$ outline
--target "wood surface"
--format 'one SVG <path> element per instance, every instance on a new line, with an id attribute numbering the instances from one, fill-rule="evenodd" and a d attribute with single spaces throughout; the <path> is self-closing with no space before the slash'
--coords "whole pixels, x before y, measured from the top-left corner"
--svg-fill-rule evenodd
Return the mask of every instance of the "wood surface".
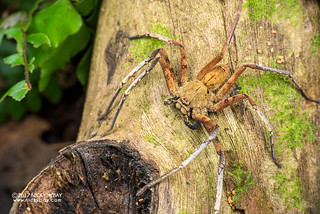
<path id="1" fill-rule="evenodd" d="M 165 0 L 104 0 L 102 4 L 91 67 L 88 89 L 78 141 L 86 144 L 102 142 L 104 146 L 99 155 L 106 151 L 106 145 L 125 145 L 130 150 L 135 151 L 146 165 L 151 177 L 161 175 L 178 165 L 206 139 L 207 135 L 203 127 L 192 131 L 184 124 L 182 115 L 174 107 L 162 105 L 165 99 L 170 98 L 160 65 L 156 66 L 154 70 L 136 86 L 126 100 L 113 131 L 105 137 L 100 136 L 108 130 L 120 99 L 118 98 L 109 118 L 102 122 L 97 120 L 105 111 L 120 82 L 138 63 L 132 60 L 133 55 L 129 49 L 133 44 L 126 37 L 151 31 L 152 24 L 158 22 L 168 27 L 173 35 L 186 46 L 187 53 L 189 80 L 194 79 L 199 71 L 221 50 L 232 25 L 238 5 L 237 1 L 227 0 L 223 1 L 213 0 L 194 1 L 190 0 L 177 1 Z M 226 168 L 221 213 L 285 213 L 284 198 L 274 192 L 274 177 L 278 171 L 288 173 L 289 167 L 280 170 L 271 160 L 270 147 L 264 125 L 246 100 L 209 116 L 220 125 L 219 139 L 224 149 L 227 163 Z M 319 20 L 314 24 L 315 18 L 320 16 L 319 4 L 315 1 L 300 1 L 306 17 L 301 24 L 293 26 L 288 19 L 280 19 L 274 24 L 268 19 L 252 24 L 248 16 L 249 11 L 248 7 L 243 7 L 241 17 L 230 46 L 222 62 L 229 65 L 232 73 L 242 63 L 254 63 L 266 66 L 280 54 L 285 56 L 284 69 L 290 71 L 310 96 L 320 98 L 320 59 L 310 54 L 313 35 L 319 33 Z M 187 168 L 159 184 L 148 193 L 150 204 L 145 212 L 158 213 L 213 213 L 214 207 L 218 165 L 219 160 L 213 145 L 209 145 Z M 301 180 L 302 196 L 307 211 L 315 213 L 320 211 L 316 201 L 320 200 L 320 186 L 318 180 L 320 169 L 320 144 L 305 142 L 304 149 L 297 149 L 284 160 L 283 164 L 292 166 Z M 227 172 L 230 168 L 233 161 L 242 161 L 245 170 L 252 173 L 255 184 L 244 197 L 242 203 L 237 205 L 238 211 L 232 211 L 227 201 L 227 191 L 231 191 L 236 185 Z M 319 105 L 302 100 L 302 110 L 311 109 L 309 114 L 314 124 L 320 126 L 320 109 Z M 179 75 L 179 50 L 172 45 L 164 45 L 176 74 Z M 276 114 L 270 103 L 257 102 L 260 108 L 270 120 Z M 257 88 L 253 95 L 258 97 L 258 101 L 264 99 L 262 88 Z M 98 170 L 101 175 L 101 168 L 94 165 L 86 165 L 93 171 Z M 128 203 L 128 209 L 119 213 L 132 213 L 141 212 L 131 209 Z M 252 73 L 258 77 L 261 72 L 247 69 L 246 74 Z M 291 208 L 290 213 L 304 213 L 299 208 Z M 74 188 L 83 188 L 83 184 L 79 178 Z M 88 195 L 93 194 L 102 190 L 90 188 Z M 229 95 L 234 95 L 238 90 L 235 86 Z M 101 211 L 101 207 L 92 202 L 92 206 Z M 80 198 L 75 191 L 72 198 Z M 270 52 L 269 41 L 275 52 Z M 281 128 L 271 121 L 275 129 Z M 317 140 L 319 143 L 319 132 L 316 132 Z M 118 194 L 111 191 L 103 194 Z M 88 175 L 83 175 L 85 182 Z M 73 207 L 77 204 L 67 204 Z M 58 163 L 52 161 L 50 165 Z"/>

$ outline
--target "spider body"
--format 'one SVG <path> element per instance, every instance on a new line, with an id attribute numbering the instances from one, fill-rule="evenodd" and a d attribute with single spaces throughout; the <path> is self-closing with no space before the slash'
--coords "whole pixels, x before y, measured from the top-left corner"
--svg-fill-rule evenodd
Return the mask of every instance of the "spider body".
<path id="1" fill-rule="evenodd" d="M 230 71 L 229 66 L 221 64 L 223 65 L 217 65 L 210 71 L 204 76 L 202 78 L 198 76 L 198 77 L 210 91 L 218 89 L 225 81 L 227 78 L 229 74 L 229 69 Z"/>
<path id="2" fill-rule="evenodd" d="M 171 99 L 165 100 L 165 105 L 172 105 L 184 115 L 184 121 L 187 126 L 192 129 L 197 129 L 201 123 L 206 130 L 209 136 L 189 158 L 185 160 L 182 164 L 147 184 L 136 193 L 140 196 L 144 191 L 162 181 L 171 175 L 187 166 L 211 141 L 214 145 L 217 153 L 220 157 L 219 161 L 218 180 L 215 209 L 217 214 L 220 206 L 222 192 L 223 176 L 225 161 L 222 147 L 217 137 L 219 129 L 219 125 L 208 116 L 209 113 L 217 112 L 242 100 L 247 100 L 266 127 L 269 133 L 269 138 L 271 150 L 271 157 L 276 165 L 281 169 L 281 164 L 276 158 L 274 152 L 273 129 L 270 123 L 256 104 L 255 100 L 250 95 L 243 93 L 234 95 L 228 98 L 224 98 L 235 84 L 239 78 L 247 68 L 269 72 L 273 72 L 278 74 L 287 76 L 305 99 L 319 104 L 320 100 L 310 98 L 290 72 L 267 67 L 251 63 L 241 64 L 228 79 L 230 68 L 226 65 L 218 64 L 223 58 L 232 38 L 240 16 L 242 1 L 240 1 L 238 11 L 230 33 L 220 52 L 205 66 L 199 72 L 194 80 L 188 82 L 186 51 L 184 45 L 180 42 L 152 32 L 131 37 L 128 39 L 138 39 L 144 37 L 149 37 L 158 39 L 173 45 L 180 49 L 180 74 L 179 85 L 176 78 L 165 50 L 161 48 L 155 50 L 142 62 L 133 69 L 124 79 L 120 84 L 105 113 L 98 120 L 106 119 L 116 98 L 127 81 L 144 66 L 149 63 L 148 67 L 137 77 L 124 93 L 110 128 L 103 136 L 107 135 L 111 131 L 112 131 L 118 115 L 123 105 L 126 98 L 129 94 L 134 86 L 153 69 L 158 62 L 160 63 Z M 194 123 L 190 123 L 189 119 L 194 120 Z M 159 53 L 160 57 L 156 57 Z"/>
<path id="3" fill-rule="evenodd" d="M 213 107 L 213 105 L 212 101 L 216 101 L 216 97 L 215 96 L 201 81 L 196 80 L 194 81 L 188 82 L 183 86 L 178 89 L 177 96 L 172 99 L 172 98 L 165 101 L 165 105 L 172 104 L 172 101 L 175 107 L 176 108 L 185 116 L 192 117 L 192 115 L 196 112 L 207 112 L 207 110 Z"/>
<path id="4" fill-rule="evenodd" d="M 185 117 L 189 117 L 193 118 L 196 114 L 202 114 L 207 115 L 208 112 L 214 112 L 214 104 L 218 102 L 218 98 L 216 96 L 212 91 L 219 88 L 225 81 L 228 76 L 229 72 L 229 67 L 225 65 L 217 65 L 200 80 L 195 80 L 188 82 L 184 83 L 181 87 L 179 87 L 176 94 L 174 94 L 175 97 L 166 100 L 165 105 L 173 104 Z"/>

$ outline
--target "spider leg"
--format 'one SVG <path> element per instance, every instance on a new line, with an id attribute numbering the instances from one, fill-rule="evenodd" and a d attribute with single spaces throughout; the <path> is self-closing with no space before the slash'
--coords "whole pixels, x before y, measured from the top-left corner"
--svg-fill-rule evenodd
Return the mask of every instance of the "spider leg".
<path id="1" fill-rule="evenodd" d="M 120 102 L 115 116 L 112 122 L 112 124 L 109 130 L 100 136 L 102 137 L 106 136 L 114 127 L 116 120 L 123 105 L 126 99 L 126 98 L 130 93 L 134 86 L 136 86 L 138 82 L 146 76 L 155 66 L 159 60 L 160 57 L 156 57 L 158 58 L 153 59 L 150 63 L 148 67 L 140 74 L 126 90 L 124 93 L 123 97 L 122 97 Z"/>
<path id="2" fill-rule="evenodd" d="M 221 144 L 216 137 L 215 139 L 214 137 L 213 143 L 215 147 L 216 153 L 220 156 L 218 174 L 218 181 L 216 197 L 215 207 L 215 213 L 218 214 L 219 212 L 221 201 L 222 195 L 223 179 L 223 175 L 225 163 L 225 160 Z M 211 136 L 213 132 L 214 133 L 216 128 L 219 127 L 216 122 L 212 121 L 209 117 L 199 114 L 192 116 L 194 120 L 195 120 L 203 124 L 206 130 L 209 134 Z"/>
<path id="3" fill-rule="evenodd" d="M 173 169 L 156 179 L 147 184 L 142 188 L 138 191 L 136 195 L 139 196 L 146 190 L 151 187 L 152 187 L 157 184 L 164 180 L 173 174 L 179 171 L 184 168 L 201 152 L 209 143 L 215 139 L 219 130 L 219 126 L 217 124 L 216 126 L 212 128 L 212 131 L 208 138 L 204 141 L 196 151 L 189 156 L 189 158 L 184 161 L 183 161 L 181 165 Z"/>
<path id="4" fill-rule="evenodd" d="M 211 112 L 216 112 L 221 110 L 240 101 L 240 100 L 247 99 L 253 108 L 257 113 L 266 126 L 270 134 L 270 136 L 271 154 L 273 160 L 278 167 L 281 168 L 281 165 L 279 161 L 275 158 L 274 149 L 273 130 L 272 126 L 271 125 L 260 109 L 258 107 L 255 100 L 250 96 L 248 94 L 242 93 L 243 94 L 238 94 L 236 95 L 221 101 L 217 103 L 213 106 L 213 111 Z"/>
<path id="5" fill-rule="evenodd" d="M 107 117 L 114 102 L 116 98 L 119 94 L 124 85 L 128 81 L 130 77 L 134 76 L 139 70 L 153 59 L 154 59 L 157 54 L 159 53 L 160 49 L 160 48 L 151 52 L 148 57 L 133 69 L 122 81 L 118 87 L 118 88 L 110 103 L 109 104 L 107 109 L 105 113 L 98 118 L 97 121 L 105 120 Z"/>
<path id="6" fill-rule="evenodd" d="M 132 40 L 135 39 L 137 39 L 146 37 L 155 38 L 168 43 L 179 47 L 180 49 L 180 81 L 181 85 L 183 85 L 187 82 L 188 78 L 187 67 L 187 63 L 186 50 L 184 46 L 181 42 L 169 38 L 156 33 L 151 32 L 147 32 L 149 33 L 143 34 L 138 35 L 134 36 L 128 38 Z"/>
<path id="7" fill-rule="evenodd" d="M 192 124 L 189 119 L 189 115 L 184 115 L 184 121 L 185 125 L 189 127 L 190 129 L 194 130 L 198 128 L 200 124 L 198 121 L 194 121 Z M 174 103 L 175 103 L 175 101 L 179 99 L 178 97 L 175 97 L 167 99 L 164 101 L 165 106 L 166 105 L 170 105 Z"/>
<path id="8" fill-rule="evenodd" d="M 164 105 L 170 105 L 174 103 L 174 102 L 180 98 L 176 97 L 172 97 L 174 98 L 169 98 L 164 101 Z"/>
<path id="9" fill-rule="evenodd" d="M 178 89 L 178 84 L 169 60 L 168 56 L 166 52 L 162 47 L 159 52 L 161 56 L 159 60 L 159 62 L 162 68 L 163 72 L 167 85 L 169 92 L 172 96 L 175 96 Z"/>
<path id="10" fill-rule="evenodd" d="M 287 76 L 294 84 L 302 96 L 307 100 L 313 102 L 320 103 L 320 100 L 317 100 L 309 97 L 298 82 L 297 81 L 290 72 L 283 70 L 276 69 L 262 66 L 254 64 L 242 64 L 244 65 L 240 65 L 240 66 L 236 71 L 217 93 L 217 97 L 221 99 L 224 95 L 225 96 L 238 79 L 244 71 L 248 68 L 260 70 L 273 72 L 278 74 Z"/>
<path id="11" fill-rule="evenodd" d="M 198 128 L 200 124 L 198 121 L 196 121 L 193 123 L 191 123 L 188 116 L 186 115 L 185 114 L 184 121 L 185 125 L 189 127 L 190 129 L 194 130 Z"/>
<path id="12" fill-rule="evenodd" d="M 241 12 L 242 4 L 243 1 L 241 0 L 239 3 L 238 11 L 236 17 L 229 35 L 223 47 L 222 48 L 220 53 L 204 67 L 203 67 L 197 75 L 197 79 L 200 80 L 209 72 L 214 68 L 214 66 L 222 60 L 227 49 L 234 34 L 238 21 L 240 17 Z"/>
<path id="13" fill-rule="evenodd" d="M 150 54 L 147 58 L 132 70 L 124 79 L 120 84 L 108 107 L 106 111 L 102 116 L 97 119 L 102 120 L 106 119 L 115 100 L 118 95 L 123 87 L 123 86 L 128 80 L 131 77 L 141 69 L 145 65 L 150 62 L 149 66 L 140 74 L 128 88 L 125 92 L 119 104 L 117 111 L 110 128 L 107 132 L 102 135 L 102 137 L 108 134 L 114 127 L 117 118 L 126 98 L 129 94 L 134 86 L 147 74 L 152 70 L 158 61 L 162 68 L 167 85 L 169 91 L 172 96 L 176 96 L 175 95 L 178 89 L 178 84 L 174 75 L 168 56 L 166 52 L 163 48 L 159 48 L 152 52 Z M 155 57 L 160 52 L 160 57 L 155 58 Z"/>

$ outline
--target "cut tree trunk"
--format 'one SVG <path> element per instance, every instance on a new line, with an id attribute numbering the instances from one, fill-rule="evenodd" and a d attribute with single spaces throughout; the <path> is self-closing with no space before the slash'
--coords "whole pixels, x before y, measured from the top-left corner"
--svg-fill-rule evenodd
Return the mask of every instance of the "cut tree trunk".
<path id="1" fill-rule="evenodd" d="M 149 180 L 159 176 L 182 163 L 208 137 L 203 127 L 191 131 L 184 123 L 182 115 L 174 107 L 163 105 L 163 101 L 170 97 L 161 68 L 158 64 L 132 91 L 126 100 L 112 132 L 104 137 L 100 136 L 109 129 L 120 99 L 117 99 L 106 121 L 97 120 L 105 111 L 120 82 L 139 62 L 134 61 L 133 43 L 125 37 L 152 31 L 153 24 L 160 23 L 185 45 L 187 52 L 189 80 L 193 80 L 201 69 L 221 50 L 235 18 L 238 2 L 230 0 L 221 1 L 215 0 L 191 1 L 104 0 L 102 5 L 92 61 L 86 101 L 77 143 L 63 150 L 60 156 L 54 160 L 26 187 L 25 192 L 40 191 L 44 188 L 65 194 L 62 200 L 68 202 L 55 203 L 46 210 L 60 209 L 98 211 L 105 213 L 214 213 L 214 208 L 219 158 L 211 144 L 194 160 L 184 169 L 149 190 L 139 198 L 135 196 L 136 191 Z M 305 137 L 303 148 L 297 148 L 282 158 L 283 169 L 279 169 L 272 161 L 269 143 L 264 125 L 248 102 L 244 101 L 209 116 L 220 125 L 219 139 L 225 152 L 226 162 L 224 185 L 220 213 L 233 213 L 232 208 L 228 202 L 228 192 L 237 188 L 234 166 L 240 166 L 243 173 L 239 178 L 246 179 L 250 171 L 255 185 L 241 183 L 247 185 L 248 193 L 237 193 L 242 199 L 233 203 L 234 209 L 248 213 L 319 213 L 320 185 L 317 180 L 320 170 L 320 149 L 318 144 L 312 143 Z M 280 54 L 285 57 L 284 70 L 290 71 L 310 96 L 320 98 L 320 62 L 319 57 L 311 54 L 312 37 L 320 32 L 319 24 L 320 10 L 317 1 L 300 1 L 305 18 L 295 26 L 286 18 L 274 22 L 265 19 L 253 24 L 248 15 L 250 10 L 244 5 L 240 19 L 229 49 L 221 63 L 228 64 L 233 72 L 242 63 L 253 63 L 269 66 Z M 302 198 L 295 199 L 302 208 L 295 206 L 287 207 L 285 193 L 274 191 L 277 184 L 275 178 L 290 174 L 291 181 L 301 181 L 296 185 Z M 271 103 L 263 102 L 265 96 L 261 87 L 251 93 L 258 100 L 258 104 L 275 129 L 282 129 L 280 125 L 272 120 L 277 111 Z M 320 105 L 302 100 L 300 111 L 311 110 L 308 115 L 313 124 L 319 126 Z M 176 74 L 179 75 L 179 51 L 176 47 L 164 44 Z M 39 210 L 36 204 L 16 202 L 11 211 L 16 212 L 24 210 Z M 244 74 L 258 78 L 261 72 L 248 69 Z M 235 86 L 229 95 L 236 94 L 240 90 Z M 314 131 L 317 137 L 315 141 L 319 143 L 319 132 Z M 301 102 L 288 98 L 288 102 Z M 288 186 L 288 195 L 293 186 Z"/>

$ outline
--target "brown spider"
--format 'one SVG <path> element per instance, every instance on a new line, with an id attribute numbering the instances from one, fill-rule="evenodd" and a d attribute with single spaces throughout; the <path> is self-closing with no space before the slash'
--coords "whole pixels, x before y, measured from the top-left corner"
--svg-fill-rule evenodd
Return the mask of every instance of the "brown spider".
<path id="1" fill-rule="evenodd" d="M 149 66 L 137 77 L 124 93 L 110 128 L 103 136 L 107 135 L 114 127 L 117 117 L 123 105 L 126 98 L 137 83 L 153 69 L 155 65 L 159 62 L 162 68 L 169 92 L 172 98 L 167 99 L 163 104 L 168 105 L 173 104 L 184 116 L 184 121 L 187 126 L 192 129 L 197 129 L 200 123 L 204 126 L 209 136 L 193 154 L 179 166 L 158 178 L 152 181 L 139 190 L 137 195 L 141 195 L 146 189 L 151 187 L 165 179 L 169 176 L 185 167 L 212 141 L 217 153 L 220 157 L 218 175 L 218 182 L 215 208 L 215 212 L 219 211 L 222 192 L 223 171 L 225 165 L 225 161 L 221 144 L 216 137 L 219 129 L 219 125 L 208 117 L 208 113 L 217 112 L 246 98 L 265 124 L 270 134 L 271 156 L 276 165 L 281 169 L 281 165 L 274 155 L 273 128 L 256 104 L 255 100 L 247 94 L 243 93 L 224 99 L 225 96 L 230 90 L 244 71 L 248 68 L 272 72 L 288 76 L 305 99 L 313 102 L 320 103 L 320 100 L 311 99 L 305 92 L 290 72 L 261 66 L 254 64 L 243 64 L 234 72 L 230 78 L 226 81 L 230 68 L 226 65 L 216 65 L 222 60 L 232 38 L 240 16 L 241 11 L 242 1 L 240 1 L 238 11 L 230 33 L 220 53 L 202 69 L 197 75 L 196 80 L 188 81 L 186 51 L 184 45 L 180 42 L 155 33 L 148 33 L 130 37 L 128 39 L 138 39 L 144 37 L 149 37 L 158 39 L 174 45 L 180 48 L 181 65 L 180 78 L 180 87 L 178 84 L 166 52 L 163 48 L 156 49 L 142 62 L 129 73 L 120 84 L 105 113 L 98 120 L 106 119 L 109 113 L 113 103 L 126 82 L 145 65 L 150 62 Z M 191 124 L 190 119 L 191 117 L 195 122 Z M 160 57 L 155 58 L 159 53 Z M 218 92 L 213 93 L 214 89 Z"/>

